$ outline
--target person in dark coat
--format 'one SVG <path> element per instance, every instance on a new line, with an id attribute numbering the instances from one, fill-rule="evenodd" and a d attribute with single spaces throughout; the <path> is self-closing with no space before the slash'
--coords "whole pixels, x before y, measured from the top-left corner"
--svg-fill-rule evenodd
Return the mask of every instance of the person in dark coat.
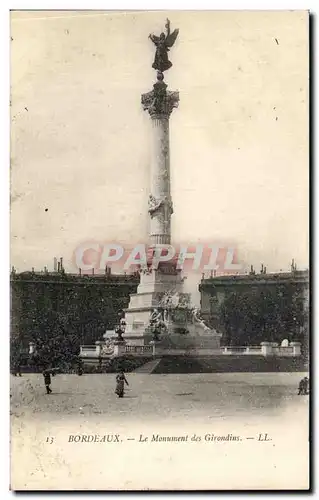
<path id="1" fill-rule="evenodd" d="M 46 393 L 48 394 L 52 393 L 52 391 L 50 387 L 51 383 L 51 372 L 49 370 L 45 370 L 43 373 L 45 386 L 46 388 Z"/>
<path id="2" fill-rule="evenodd" d="M 123 398 L 124 394 L 124 383 L 126 383 L 126 385 L 129 385 L 127 380 L 125 376 L 123 371 L 121 371 L 116 377 L 116 388 L 115 392 L 118 396 L 119 398 Z"/>
<path id="3" fill-rule="evenodd" d="M 309 393 L 309 381 L 308 377 L 304 377 L 300 382 L 299 384 L 298 391 L 298 395 L 308 395 Z"/>
<path id="4" fill-rule="evenodd" d="M 77 368 L 77 373 L 79 376 L 83 375 L 83 363 L 82 359 L 78 359 Z"/>
<path id="5" fill-rule="evenodd" d="M 309 379 L 310 378 L 306 377 L 304 379 L 305 390 L 305 394 L 308 395 L 310 390 L 309 383 Z"/>
<path id="6" fill-rule="evenodd" d="M 299 383 L 298 391 L 298 395 L 303 395 L 304 393 L 304 386 L 305 388 L 304 378 L 302 378 Z"/>
<path id="7" fill-rule="evenodd" d="M 15 364 L 14 373 L 15 376 L 19 375 L 20 377 L 22 376 L 21 369 L 21 365 L 19 361 Z"/>

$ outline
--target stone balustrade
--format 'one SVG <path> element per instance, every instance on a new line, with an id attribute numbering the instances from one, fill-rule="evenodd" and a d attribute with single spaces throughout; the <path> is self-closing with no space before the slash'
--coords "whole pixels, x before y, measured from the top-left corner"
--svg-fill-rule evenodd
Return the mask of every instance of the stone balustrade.
<path id="1" fill-rule="evenodd" d="M 205 348 L 171 349 L 162 348 L 160 342 L 149 345 L 129 345 L 125 342 L 114 342 L 114 350 L 108 354 L 102 351 L 103 342 L 97 342 L 96 345 L 81 346 L 80 351 L 80 357 L 85 358 L 91 357 L 91 358 L 132 355 L 136 356 L 155 355 L 159 356 L 163 355 L 204 356 L 233 355 L 256 355 L 261 356 L 296 357 L 301 356 L 301 343 L 297 342 L 292 342 L 286 347 L 280 346 L 276 343 L 266 342 L 262 342 L 260 346 L 225 346 L 217 349 Z"/>
<path id="2" fill-rule="evenodd" d="M 128 354 L 152 354 L 153 350 L 153 345 L 134 346 L 130 345 L 126 345 L 124 348 L 124 352 Z"/>
<path id="3" fill-rule="evenodd" d="M 301 355 L 301 342 L 289 342 L 289 346 L 285 347 L 281 346 L 277 343 L 271 342 L 261 342 L 261 351 L 264 356 L 289 356 L 296 357 Z"/>
<path id="4" fill-rule="evenodd" d="M 261 355 L 262 351 L 261 346 L 223 346 L 225 347 L 221 347 L 222 354 L 231 355 L 243 354 L 254 355 Z"/>
<path id="5" fill-rule="evenodd" d="M 99 357 L 100 353 L 100 349 L 99 346 L 93 345 L 83 345 L 85 346 L 80 346 L 80 355 L 81 359 L 83 356 L 84 358 L 89 357 Z"/>

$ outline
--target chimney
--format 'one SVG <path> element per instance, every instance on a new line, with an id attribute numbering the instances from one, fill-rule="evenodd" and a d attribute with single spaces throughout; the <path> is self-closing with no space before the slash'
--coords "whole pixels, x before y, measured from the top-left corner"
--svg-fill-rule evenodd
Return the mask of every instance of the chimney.
<path id="1" fill-rule="evenodd" d="M 92 268 L 92 275 L 94 275 L 94 268 Z"/>
<path id="2" fill-rule="evenodd" d="M 57 259 L 58 258 L 54 257 L 54 272 L 57 272 Z"/>
<path id="3" fill-rule="evenodd" d="M 82 272 L 81 274 L 81 268 L 79 268 L 79 274 L 81 277 Z"/>
<path id="4" fill-rule="evenodd" d="M 60 261 L 60 271 L 62 272 L 64 270 L 63 267 L 63 259 L 61 256 Z"/>
<path id="5" fill-rule="evenodd" d="M 58 265 L 57 272 L 60 272 L 60 262 L 57 262 L 57 267 Z"/>

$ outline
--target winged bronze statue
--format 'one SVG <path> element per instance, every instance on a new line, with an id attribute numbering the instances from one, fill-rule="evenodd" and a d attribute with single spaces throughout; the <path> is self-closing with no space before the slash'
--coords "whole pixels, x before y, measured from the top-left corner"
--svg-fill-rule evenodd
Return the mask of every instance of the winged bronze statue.
<path id="1" fill-rule="evenodd" d="M 150 33 L 149 37 L 153 42 L 155 44 L 156 48 L 155 58 L 152 67 L 160 72 L 168 70 L 172 65 L 168 58 L 168 54 L 169 50 L 174 44 L 179 33 L 179 29 L 175 29 L 171 34 L 170 29 L 170 22 L 168 18 L 165 26 L 167 33 L 166 35 L 162 32 L 159 37 Z"/>

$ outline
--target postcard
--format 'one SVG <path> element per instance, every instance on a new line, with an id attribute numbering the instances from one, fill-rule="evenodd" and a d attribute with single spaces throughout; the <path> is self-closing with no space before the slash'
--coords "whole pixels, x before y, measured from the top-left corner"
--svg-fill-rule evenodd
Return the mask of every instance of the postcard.
<path id="1" fill-rule="evenodd" d="M 309 490 L 309 209 L 309 13 L 305 11 L 11 11 L 11 98 L 10 218 L 11 228 L 11 318 L 10 351 L 11 489 L 15 491 L 142 491 Z"/>

